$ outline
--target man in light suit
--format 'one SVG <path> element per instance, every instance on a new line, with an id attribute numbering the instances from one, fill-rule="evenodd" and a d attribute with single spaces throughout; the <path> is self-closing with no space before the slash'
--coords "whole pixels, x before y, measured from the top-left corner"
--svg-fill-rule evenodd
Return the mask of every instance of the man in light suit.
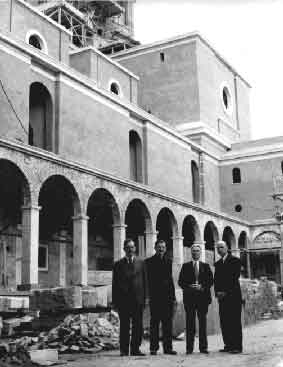
<path id="1" fill-rule="evenodd" d="M 145 304 L 146 278 L 146 272 L 144 262 L 135 256 L 136 248 L 133 239 L 126 239 L 124 242 L 125 257 L 114 263 L 112 286 L 112 302 L 114 306 L 118 311 L 120 322 L 120 352 L 121 356 L 125 356 L 129 354 L 129 345 L 130 347 L 130 354 L 136 356 L 143 356 L 144 354 L 139 349 L 141 344 L 143 331 L 143 312 Z M 130 323 L 131 325 L 131 334 L 130 331 Z"/>
<path id="2" fill-rule="evenodd" d="M 200 353 L 208 354 L 207 329 L 207 317 L 208 307 L 211 302 L 211 296 L 210 289 L 213 283 L 213 275 L 208 264 L 200 261 L 201 249 L 199 245 L 196 244 L 191 247 L 192 261 L 183 264 L 179 277 L 178 284 L 183 290 L 183 301 L 186 314 L 186 350 L 187 354 L 193 353 L 196 327 L 196 314 L 199 322 L 199 347 Z"/>
<path id="3" fill-rule="evenodd" d="M 219 312 L 221 329 L 224 345 L 224 349 L 220 350 L 221 352 L 238 353 L 242 353 L 242 328 L 241 321 L 242 299 L 241 290 L 239 280 L 241 269 L 241 263 L 239 259 L 228 252 L 228 248 L 226 242 L 220 240 L 217 244 L 217 251 L 221 258 L 215 264 L 214 286 L 215 290 L 215 294 L 218 299 L 219 305 Z"/>
<path id="4" fill-rule="evenodd" d="M 149 293 L 150 315 L 150 351 L 151 355 L 156 355 L 159 348 L 159 325 L 162 324 L 162 341 L 164 353 L 173 355 L 178 354 L 173 350 L 172 341 L 172 326 L 173 310 L 175 299 L 175 289 L 172 274 L 172 260 L 166 257 L 166 244 L 164 240 L 157 240 L 155 244 L 155 255 L 147 259 L 146 262 L 148 285 Z"/>

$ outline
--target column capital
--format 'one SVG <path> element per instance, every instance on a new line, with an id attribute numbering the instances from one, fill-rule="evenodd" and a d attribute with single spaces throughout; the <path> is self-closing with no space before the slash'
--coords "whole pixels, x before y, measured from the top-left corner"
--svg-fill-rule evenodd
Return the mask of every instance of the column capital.
<path id="1" fill-rule="evenodd" d="M 192 246 L 195 245 L 201 245 L 205 246 L 206 242 L 207 241 L 195 241 Z"/>
<path id="2" fill-rule="evenodd" d="M 24 205 L 20 208 L 24 211 L 25 209 L 25 211 L 32 210 L 36 210 L 40 211 L 42 208 L 41 206 L 33 205 Z"/>
<path id="3" fill-rule="evenodd" d="M 147 235 L 156 235 L 157 236 L 159 232 L 160 231 L 145 231 L 144 234 Z"/>
<path id="4" fill-rule="evenodd" d="M 182 236 L 172 236 L 171 239 L 174 240 L 182 240 L 185 238 Z"/>
<path id="5" fill-rule="evenodd" d="M 85 221 L 89 220 L 89 216 L 88 216 L 84 214 L 79 214 L 72 217 L 73 222 L 74 221 L 81 220 L 87 220 Z"/>
<path id="6" fill-rule="evenodd" d="M 113 227 L 111 228 L 116 229 L 114 228 L 119 229 L 125 228 L 126 230 L 127 226 L 126 224 L 115 224 L 111 226 Z"/>

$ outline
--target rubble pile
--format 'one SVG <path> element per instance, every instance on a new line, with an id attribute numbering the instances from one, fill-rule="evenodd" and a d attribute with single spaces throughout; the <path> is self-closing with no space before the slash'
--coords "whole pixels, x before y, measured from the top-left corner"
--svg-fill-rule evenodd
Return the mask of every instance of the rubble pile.
<path id="1" fill-rule="evenodd" d="M 35 367 L 40 366 L 32 361 L 28 351 L 23 347 L 21 345 L 17 345 L 14 343 L 1 343 L 0 346 L 0 367 L 10 367 L 14 366 L 29 367 Z"/>
<path id="2" fill-rule="evenodd" d="M 278 312 L 276 283 L 268 280 L 264 278 L 259 280 L 255 280 L 241 279 L 241 285 L 242 293 L 244 304 L 244 317 L 245 325 L 253 323 L 263 318 L 268 315 L 275 317 Z"/>
<path id="3" fill-rule="evenodd" d="M 60 353 L 95 353 L 102 350 L 106 350 L 117 349 L 119 346 L 119 319 L 117 314 L 113 311 L 106 313 L 90 313 L 66 316 L 63 322 L 48 332 L 40 332 L 38 336 L 25 336 L 14 340 L 15 350 L 23 350 L 28 351 L 44 349 L 56 349 Z"/>

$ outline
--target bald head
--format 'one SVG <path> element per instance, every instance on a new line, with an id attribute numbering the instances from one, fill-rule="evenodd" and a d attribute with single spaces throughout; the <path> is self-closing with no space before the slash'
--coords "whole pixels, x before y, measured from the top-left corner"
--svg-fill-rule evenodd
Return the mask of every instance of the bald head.
<path id="1" fill-rule="evenodd" d="M 217 247 L 217 251 L 219 255 L 223 258 L 228 252 L 228 247 L 225 241 L 221 240 L 222 241 L 218 241 L 216 245 Z"/>

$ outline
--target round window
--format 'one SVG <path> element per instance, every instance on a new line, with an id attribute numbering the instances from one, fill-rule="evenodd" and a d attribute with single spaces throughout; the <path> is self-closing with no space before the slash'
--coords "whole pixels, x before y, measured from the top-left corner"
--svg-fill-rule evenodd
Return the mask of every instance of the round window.
<path id="1" fill-rule="evenodd" d="M 241 212 L 242 210 L 242 206 L 239 204 L 235 206 L 235 211 L 237 212 Z"/>

